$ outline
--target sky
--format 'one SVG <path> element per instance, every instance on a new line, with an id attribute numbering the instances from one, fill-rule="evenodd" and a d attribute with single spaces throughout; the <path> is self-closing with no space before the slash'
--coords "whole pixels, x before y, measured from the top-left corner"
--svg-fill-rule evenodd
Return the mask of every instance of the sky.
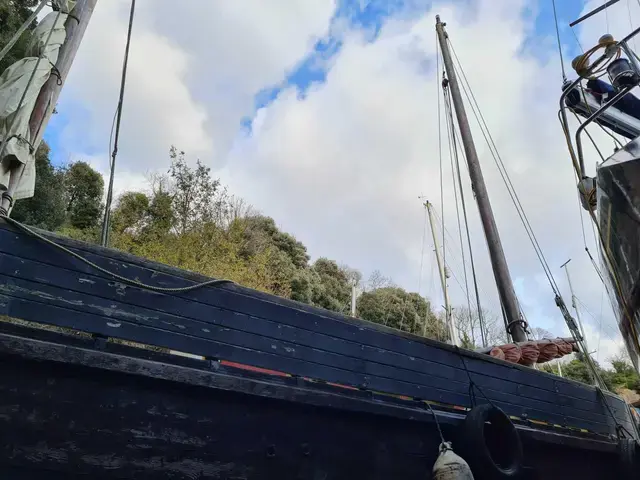
<path id="1" fill-rule="evenodd" d="M 466 306 L 466 297 L 451 170 L 442 120 L 438 121 L 440 67 L 436 48 L 435 15 L 440 15 L 512 180 L 561 291 L 570 304 L 567 280 L 560 266 L 571 257 L 569 267 L 591 350 L 601 362 L 620 351 L 621 343 L 610 303 L 585 251 L 573 172 L 556 115 L 562 80 L 551 0 L 454 0 L 433 2 L 422 0 L 185 0 L 138 0 L 133 34 L 115 185 L 116 192 L 145 189 L 148 174 L 167 171 L 171 144 L 186 152 L 190 162 L 201 159 L 223 183 L 304 243 L 313 259 L 323 256 L 362 271 L 365 277 L 377 269 L 397 284 L 427 296 L 438 310 L 443 302 L 435 270 L 435 255 L 420 196 L 432 201 L 439 218 L 444 217 L 449 283 L 453 306 Z M 117 102 L 129 7 L 129 0 L 100 0 L 45 136 L 57 164 L 82 159 L 107 174 L 110 129 Z M 492 205 L 519 301 L 530 324 L 563 336 L 569 335 L 549 285 L 475 121 L 472 128 Z M 635 19 L 640 25 L 640 1 L 624 0 L 572 31 L 567 24 L 601 1 L 558 0 L 558 14 L 566 67 L 582 47 L 590 48 L 604 32 L 625 35 Z M 465 168 L 461 168 L 483 307 L 499 313 L 499 304 L 484 238 Z M 585 213 L 583 217 L 587 244 L 595 256 L 594 238 Z M 443 190 L 441 203 L 439 136 L 443 135 Z M 593 132 L 604 151 L 612 152 L 611 141 Z M 596 155 L 588 149 L 587 165 L 595 165 Z"/>

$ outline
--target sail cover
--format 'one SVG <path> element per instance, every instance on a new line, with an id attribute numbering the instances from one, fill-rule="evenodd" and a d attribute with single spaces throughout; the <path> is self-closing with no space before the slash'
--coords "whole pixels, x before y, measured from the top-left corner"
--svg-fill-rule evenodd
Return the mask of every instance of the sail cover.
<path id="1" fill-rule="evenodd" d="M 27 57 L 20 59 L 5 70 L 0 77 L 0 139 L 8 141 L 0 162 L 0 191 L 7 191 L 11 172 L 20 164 L 26 165 L 18 186 L 13 196 L 14 200 L 33 196 L 36 176 L 34 155 L 36 146 L 32 144 L 29 121 L 40 91 L 51 75 L 52 67 L 57 62 L 59 51 L 66 38 L 65 22 L 68 16 L 65 12 L 69 12 L 75 5 L 75 0 L 54 0 L 53 7 L 60 10 L 48 14 L 33 31 L 27 49 Z M 30 85 L 29 81 L 37 64 L 37 68 Z M 29 85 L 21 106 L 20 101 L 28 85 Z M 47 39 L 51 32 L 51 36 L 47 45 Z M 38 63 L 40 55 L 43 59 Z M 13 127 L 13 131 L 8 131 Z"/>

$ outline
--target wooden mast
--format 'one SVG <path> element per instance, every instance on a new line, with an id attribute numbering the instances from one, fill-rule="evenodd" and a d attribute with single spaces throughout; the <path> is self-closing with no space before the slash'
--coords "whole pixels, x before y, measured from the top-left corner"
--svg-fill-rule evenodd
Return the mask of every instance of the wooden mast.
<path id="1" fill-rule="evenodd" d="M 436 29 L 449 82 L 451 96 L 454 106 L 466 155 L 473 190 L 475 194 L 486 239 L 500 299 L 506 315 L 508 326 L 508 333 L 512 335 L 514 341 L 520 342 L 527 340 L 518 304 L 510 274 L 493 214 L 487 191 L 463 102 L 447 40 L 448 36 L 444 29 L 445 24 L 440 21 L 440 17 L 436 15 Z"/>

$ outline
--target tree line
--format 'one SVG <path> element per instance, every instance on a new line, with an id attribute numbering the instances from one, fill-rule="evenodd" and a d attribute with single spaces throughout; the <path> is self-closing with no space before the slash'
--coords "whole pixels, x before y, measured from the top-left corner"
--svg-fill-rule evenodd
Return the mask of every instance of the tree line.
<path id="1" fill-rule="evenodd" d="M 169 152 L 170 166 L 166 174 L 149 176 L 146 188 L 123 193 L 117 200 L 111 214 L 110 246 L 152 260 L 217 278 L 225 278 L 251 288 L 344 314 L 350 314 L 353 286 L 358 289 L 357 314 L 360 318 L 401 330 L 440 340 L 447 340 L 447 332 L 442 318 L 434 312 L 429 301 L 417 293 L 407 291 L 376 271 L 365 281 L 360 272 L 328 258 L 319 258 L 311 262 L 306 246 L 291 234 L 281 230 L 273 219 L 264 215 L 240 198 L 229 193 L 219 180 L 212 177 L 210 169 L 198 161 L 190 166 L 184 152 L 172 147 Z M 49 149 L 44 143 L 36 154 L 37 183 L 34 198 L 17 202 L 11 216 L 20 222 L 89 242 L 99 243 L 103 208 L 104 178 L 86 162 L 78 161 L 59 167 L 52 166 Z"/>

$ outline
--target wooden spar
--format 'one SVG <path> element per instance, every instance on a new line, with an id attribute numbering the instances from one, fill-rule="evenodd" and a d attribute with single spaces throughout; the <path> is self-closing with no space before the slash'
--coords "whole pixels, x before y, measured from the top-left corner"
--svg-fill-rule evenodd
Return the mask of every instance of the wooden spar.
<path id="1" fill-rule="evenodd" d="M 442 289 L 443 290 L 445 313 L 445 322 L 449 330 L 450 340 L 453 345 L 459 346 L 460 342 L 459 341 L 457 329 L 452 315 L 452 311 L 449 298 L 446 280 L 446 266 L 441 259 L 437 237 L 434 225 L 433 216 L 431 208 L 432 206 L 430 202 L 426 201 L 424 205 L 427 210 L 433 238 L 436 258 L 439 271 Z M 426 327 L 426 322 L 423 329 L 423 335 L 425 337 L 424 330 Z"/>
<path id="2" fill-rule="evenodd" d="M 74 60 L 98 0 L 78 0 L 73 12 L 73 16 L 70 15 L 65 24 L 66 32 L 66 39 L 60 50 L 55 71 L 42 88 L 38 97 L 30 119 L 30 129 L 34 154 L 40 143 L 47 125 L 50 119 L 63 86 Z M 13 195 L 21 179 L 25 166 L 21 164 L 12 172 L 8 187 L 8 193 Z M 12 206 L 9 198 L 2 198 L 1 206 L 9 212 Z"/>
<path id="3" fill-rule="evenodd" d="M 517 300 L 490 202 L 463 102 L 447 40 L 448 36 L 444 29 L 445 24 L 440 21 L 440 17 L 436 15 L 436 29 L 449 82 L 451 96 L 454 106 L 469 168 L 469 172 L 490 254 L 492 266 L 501 302 L 506 313 L 508 325 L 508 333 L 512 335 L 514 341 L 519 342 L 526 341 L 527 337 L 523 325 Z"/>

